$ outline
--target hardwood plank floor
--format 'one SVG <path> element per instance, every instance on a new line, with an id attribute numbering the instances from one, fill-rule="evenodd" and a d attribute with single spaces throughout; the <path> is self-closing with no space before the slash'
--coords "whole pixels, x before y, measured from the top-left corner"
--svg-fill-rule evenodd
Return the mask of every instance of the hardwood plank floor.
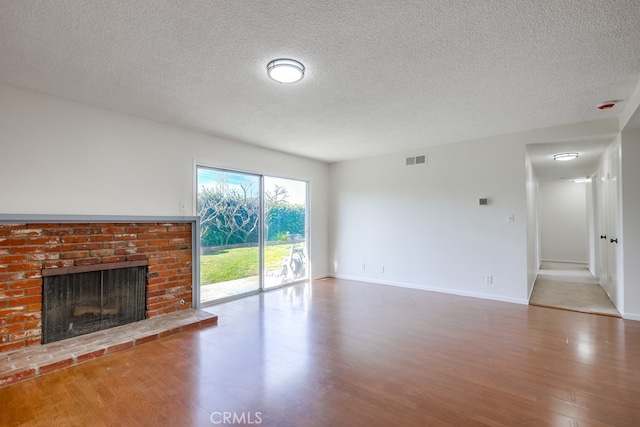
<path id="1" fill-rule="evenodd" d="M 0 389 L 0 426 L 35 425 L 90 426 L 196 426 L 231 425 L 234 419 L 249 425 L 282 426 L 370 426 L 479 425 L 502 426 L 590 425 L 640 426 L 640 322 L 539 307 L 527 306 L 358 282 L 329 279 L 305 285 L 297 285 L 211 307 L 211 311 L 219 315 L 219 326 L 189 331 Z"/>

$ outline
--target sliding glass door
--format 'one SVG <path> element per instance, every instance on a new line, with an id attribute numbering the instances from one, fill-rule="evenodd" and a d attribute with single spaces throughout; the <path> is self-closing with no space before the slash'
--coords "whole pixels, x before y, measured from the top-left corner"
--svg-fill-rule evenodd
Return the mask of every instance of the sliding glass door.
<path id="1" fill-rule="evenodd" d="M 260 176 L 209 168 L 197 167 L 197 211 L 201 218 L 200 299 L 202 303 L 228 298 L 257 291 L 261 288 L 260 279 L 260 268 L 261 180 Z"/>
<path id="2" fill-rule="evenodd" d="M 307 279 L 308 275 L 308 261 L 306 231 L 306 217 L 307 183 L 302 181 L 270 177 L 264 177 L 265 223 L 265 261 L 264 288 L 271 288 L 285 284 Z"/>
<path id="3" fill-rule="evenodd" d="M 203 304 L 235 297 L 303 280 L 308 279 L 307 218 L 306 212 L 307 198 L 307 182 L 197 166 L 197 213 L 201 217 L 200 300 Z"/>

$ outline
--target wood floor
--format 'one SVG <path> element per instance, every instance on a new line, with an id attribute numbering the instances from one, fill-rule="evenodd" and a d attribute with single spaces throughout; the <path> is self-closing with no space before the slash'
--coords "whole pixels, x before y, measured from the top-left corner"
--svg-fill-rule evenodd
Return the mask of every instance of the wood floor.
<path id="1" fill-rule="evenodd" d="M 194 426 L 229 425 L 238 420 L 248 425 L 281 426 L 416 426 L 434 425 L 547 426 L 640 426 L 640 322 L 574 312 L 490 301 L 366 283 L 328 279 L 305 285 L 298 285 L 211 307 L 219 317 L 219 326 L 189 331 L 0 389 L 0 426 L 28 425 L 59 426 Z"/>

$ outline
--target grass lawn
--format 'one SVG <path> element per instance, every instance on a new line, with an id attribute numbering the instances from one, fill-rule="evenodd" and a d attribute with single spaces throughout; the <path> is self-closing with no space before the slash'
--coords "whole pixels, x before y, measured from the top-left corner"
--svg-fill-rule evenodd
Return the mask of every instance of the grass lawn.
<path id="1" fill-rule="evenodd" d="M 240 248 L 222 250 L 201 256 L 200 272 L 202 285 L 227 281 L 258 275 L 258 246 L 254 247 Z M 282 245 L 267 246 L 265 249 L 265 266 L 266 270 L 280 269 L 283 261 L 289 254 L 291 243 L 281 244 Z"/>

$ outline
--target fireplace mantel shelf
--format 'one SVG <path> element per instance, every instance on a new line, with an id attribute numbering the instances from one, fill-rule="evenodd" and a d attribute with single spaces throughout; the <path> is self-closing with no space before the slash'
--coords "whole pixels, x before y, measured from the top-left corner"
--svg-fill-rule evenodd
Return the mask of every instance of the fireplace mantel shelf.
<path id="1" fill-rule="evenodd" d="M 51 214 L 14 214 L 0 213 L 0 223 L 85 223 L 89 222 L 98 223 L 124 223 L 147 222 L 189 222 L 194 223 L 199 222 L 199 216 L 163 216 L 141 215 L 93 215 Z"/>

